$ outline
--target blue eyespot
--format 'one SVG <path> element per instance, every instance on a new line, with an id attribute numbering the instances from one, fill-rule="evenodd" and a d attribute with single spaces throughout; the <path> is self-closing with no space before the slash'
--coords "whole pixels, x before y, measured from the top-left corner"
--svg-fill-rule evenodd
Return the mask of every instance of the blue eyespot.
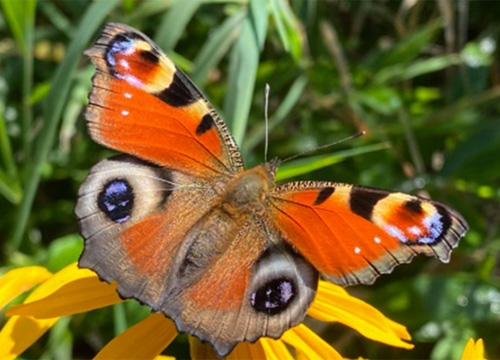
<path id="1" fill-rule="evenodd" d="M 251 294 L 250 302 L 253 308 L 257 311 L 265 313 L 269 315 L 275 315 L 280 313 L 288 307 L 296 295 L 296 289 L 295 284 L 292 280 L 285 278 L 277 278 L 269 281 Z"/>
<path id="2" fill-rule="evenodd" d="M 117 223 L 124 223 L 130 219 L 134 203 L 134 194 L 131 185 L 124 179 L 114 179 L 105 184 L 98 196 L 98 208 L 111 220 Z"/>

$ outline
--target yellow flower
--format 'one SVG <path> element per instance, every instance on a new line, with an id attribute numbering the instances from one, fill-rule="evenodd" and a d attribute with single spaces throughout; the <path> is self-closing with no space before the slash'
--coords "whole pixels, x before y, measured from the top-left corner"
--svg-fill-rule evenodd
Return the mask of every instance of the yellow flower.
<path id="1" fill-rule="evenodd" d="M 0 309 L 11 300 L 36 285 L 40 284 L 26 299 L 22 304 L 10 307 L 6 312 L 9 319 L 0 331 L 0 359 L 12 359 L 20 355 L 47 331 L 60 317 L 85 312 L 117 303 L 122 301 L 115 290 L 116 286 L 99 281 L 97 275 L 90 270 L 79 269 L 75 263 L 54 274 L 49 273 L 46 269 L 39 267 L 28 267 L 10 271 L 0 279 Z M 394 322 L 387 318 L 376 309 L 360 300 L 349 295 L 344 289 L 324 281 L 320 281 L 316 298 L 309 310 L 308 315 L 319 320 L 329 322 L 337 321 L 353 328 L 367 338 L 397 347 L 410 349 L 414 346 L 404 341 L 411 339 L 405 327 Z M 174 323 L 161 314 L 156 313 L 149 316 L 117 336 L 101 349 L 95 358 L 155 358 L 178 336 Z M 342 355 L 302 323 L 285 332 L 280 340 L 262 338 L 253 344 L 247 343 L 240 343 L 227 358 L 232 359 L 244 358 L 289 359 L 293 358 L 286 344 L 294 348 L 296 358 L 315 358 L 342 359 Z M 208 358 L 216 356 L 212 348 L 190 336 L 190 350 L 193 358 Z"/>
<path id="2" fill-rule="evenodd" d="M 470 339 L 469 339 L 466 345 L 462 355 L 461 360 L 486 360 L 484 356 L 484 345 L 482 339 L 478 339 L 476 343 L 472 338 Z"/>

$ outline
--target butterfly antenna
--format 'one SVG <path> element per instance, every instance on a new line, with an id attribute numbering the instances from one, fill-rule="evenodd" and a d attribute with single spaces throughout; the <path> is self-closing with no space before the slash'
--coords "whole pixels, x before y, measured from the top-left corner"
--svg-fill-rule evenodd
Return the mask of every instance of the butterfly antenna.
<path id="1" fill-rule="evenodd" d="M 268 110 L 269 98 L 270 88 L 269 84 L 266 84 L 265 91 L 265 147 L 264 152 L 265 162 L 267 162 L 268 152 L 268 139 L 269 127 L 268 114 Z"/>
<path id="2" fill-rule="evenodd" d="M 325 149 L 344 142 L 350 140 L 360 137 L 366 134 L 366 131 L 361 131 L 352 135 L 334 142 L 329 144 L 328 144 L 309 150 L 293 155 L 285 159 L 280 163 L 283 163 L 292 160 L 299 157 Z"/>

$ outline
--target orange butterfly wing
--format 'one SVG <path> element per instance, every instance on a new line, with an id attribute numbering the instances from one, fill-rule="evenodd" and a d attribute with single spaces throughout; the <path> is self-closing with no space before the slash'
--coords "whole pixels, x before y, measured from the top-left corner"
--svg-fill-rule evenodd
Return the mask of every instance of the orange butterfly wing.
<path id="1" fill-rule="evenodd" d="M 467 224 L 461 216 L 450 208 L 435 202 L 406 194 L 352 185 L 321 182 L 296 182 L 275 187 L 271 195 L 270 206 L 274 225 L 284 234 L 284 239 L 297 248 L 299 252 L 332 281 L 340 285 L 371 284 L 379 274 L 390 272 L 397 264 L 409 262 L 417 253 L 432 255 L 447 263 L 451 250 L 457 246 L 460 238 L 467 231 Z"/>
<path id="2" fill-rule="evenodd" d="M 229 174 L 243 169 L 239 151 L 222 120 L 196 87 L 152 41 L 141 33 L 125 25 L 117 24 L 108 24 L 94 46 L 86 52 L 97 68 L 86 114 L 92 138 L 100 144 L 191 175 L 204 178 L 219 174 Z"/>

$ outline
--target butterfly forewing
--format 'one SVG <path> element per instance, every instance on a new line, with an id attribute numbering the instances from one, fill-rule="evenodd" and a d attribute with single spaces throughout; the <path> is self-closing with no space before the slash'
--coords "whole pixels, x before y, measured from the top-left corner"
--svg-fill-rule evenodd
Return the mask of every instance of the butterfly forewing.
<path id="1" fill-rule="evenodd" d="M 204 178 L 220 174 L 228 174 L 241 170 L 242 164 L 238 148 L 229 134 L 223 121 L 195 86 L 151 40 L 143 34 L 127 26 L 119 24 L 108 24 L 94 46 L 86 52 L 97 68 L 86 114 L 91 136 L 98 142 L 106 146 L 158 164 Z"/>
<path id="2" fill-rule="evenodd" d="M 457 213 L 451 209 L 435 202 L 407 194 L 345 184 L 320 182 L 297 182 L 276 187 L 271 195 L 270 206 L 275 225 L 284 234 L 284 238 L 292 244 L 321 272 L 334 282 L 341 285 L 370 284 L 381 274 L 390 272 L 397 264 L 409 262 L 417 253 L 435 256 L 444 262 L 448 262 L 451 250 L 457 246 L 460 238 L 465 234 L 467 227 L 465 220 Z"/>

